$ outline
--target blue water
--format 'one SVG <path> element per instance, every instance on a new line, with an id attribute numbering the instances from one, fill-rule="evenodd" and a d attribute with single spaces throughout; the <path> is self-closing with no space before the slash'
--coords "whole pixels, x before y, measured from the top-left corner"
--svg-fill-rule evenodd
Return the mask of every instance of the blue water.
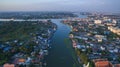
<path id="1" fill-rule="evenodd" d="M 71 28 L 67 25 L 64 24 L 60 22 L 62 20 L 60 19 L 52 19 L 52 22 L 56 24 L 58 28 L 57 27 L 57 31 L 53 34 L 55 35 L 53 36 L 51 41 L 52 45 L 52 47 L 49 51 L 49 55 L 48 55 L 47 59 L 46 63 L 47 61 L 47 67 L 79 67 L 79 64 L 77 60 L 73 59 L 73 57 L 76 57 L 77 58 L 75 54 L 75 52 L 73 48 L 72 47 L 71 41 L 67 38 L 70 38 L 68 37 L 69 35 L 70 30 L 71 32 Z M 71 44 L 66 44 L 65 41 L 65 39 L 68 39 L 68 43 L 69 41 L 70 43 Z M 87 16 L 81 16 L 81 18 L 85 17 Z M 72 65 L 76 64 L 75 65 L 75 66 Z M 71 48 L 68 48 L 69 47 Z"/>
<path id="2" fill-rule="evenodd" d="M 72 67 L 73 65 L 73 61 L 72 56 L 70 52 L 67 48 L 65 43 L 65 39 L 68 38 L 70 30 L 71 30 L 70 27 L 62 23 L 59 22 L 62 20 L 58 19 L 55 19 L 51 21 L 56 24 L 58 26 L 57 30 L 54 35 L 52 39 L 52 47 L 49 54 L 47 61 L 47 67 Z"/>

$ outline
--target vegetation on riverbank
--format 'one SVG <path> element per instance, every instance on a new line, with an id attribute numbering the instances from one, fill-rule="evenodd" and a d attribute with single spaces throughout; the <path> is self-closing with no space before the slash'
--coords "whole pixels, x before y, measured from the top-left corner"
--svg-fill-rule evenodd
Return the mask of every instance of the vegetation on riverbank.
<path id="1" fill-rule="evenodd" d="M 71 39 L 66 38 L 65 40 L 64 38 L 64 41 L 66 45 L 66 46 L 69 50 L 72 56 L 74 64 L 73 63 L 73 67 L 81 67 L 81 65 L 78 61 L 78 59 L 77 55 L 75 51 L 72 47 L 73 46 L 69 44 L 72 44 L 70 40 Z"/>

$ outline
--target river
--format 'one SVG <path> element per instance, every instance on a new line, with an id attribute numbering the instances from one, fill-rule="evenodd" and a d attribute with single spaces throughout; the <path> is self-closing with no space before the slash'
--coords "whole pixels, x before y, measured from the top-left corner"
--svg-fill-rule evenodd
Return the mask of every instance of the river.
<path id="1" fill-rule="evenodd" d="M 49 51 L 49 55 L 48 55 L 46 60 L 47 64 L 47 67 L 80 67 L 80 65 L 77 59 L 77 56 L 74 49 L 72 48 L 72 44 L 69 38 L 69 34 L 71 30 L 71 28 L 69 26 L 62 23 L 61 22 L 62 19 L 52 19 L 52 22 L 56 24 L 57 26 L 57 30 L 54 34 L 54 35 L 51 40 L 52 47 Z M 78 15 L 78 18 L 85 18 L 88 16 L 77 14 L 75 15 Z"/>
<path id="2" fill-rule="evenodd" d="M 57 30 L 54 34 L 54 35 L 51 40 L 52 48 L 49 50 L 49 54 L 47 58 L 47 67 L 74 67 L 77 63 L 75 59 L 74 60 L 75 56 L 77 58 L 75 55 L 74 49 L 72 47 L 71 43 L 69 42 L 72 42 L 68 39 L 69 37 L 69 33 L 71 29 L 69 26 L 64 24 L 60 22 L 62 20 L 60 19 L 52 19 L 52 22 L 56 24 L 58 26 Z"/>

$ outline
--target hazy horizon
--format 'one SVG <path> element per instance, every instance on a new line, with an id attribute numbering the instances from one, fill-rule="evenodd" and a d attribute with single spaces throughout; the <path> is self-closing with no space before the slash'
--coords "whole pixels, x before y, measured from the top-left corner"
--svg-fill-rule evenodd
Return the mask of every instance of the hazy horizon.
<path id="1" fill-rule="evenodd" d="M 119 8 L 120 4 L 119 5 L 120 1 L 120 0 L 44 0 L 46 1 L 38 0 L 33 0 L 35 1 L 31 0 L 1 0 L 0 3 L 0 12 L 9 11 L 59 11 L 57 12 L 61 11 L 65 11 L 80 12 L 78 11 L 83 12 L 83 11 L 88 12 L 120 12 L 120 6 Z"/>

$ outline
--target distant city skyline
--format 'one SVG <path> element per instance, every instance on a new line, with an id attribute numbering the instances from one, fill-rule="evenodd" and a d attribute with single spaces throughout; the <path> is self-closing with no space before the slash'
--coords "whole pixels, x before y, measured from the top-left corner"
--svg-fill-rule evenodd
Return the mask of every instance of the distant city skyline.
<path id="1" fill-rule="evenodd" d="M 120 0 L 0 0 L 0 11 L 76 11 L 74 12 L 78 11 L 76 12 L 80 11 L 81 13 L 81 11 L 92 12 L 120 12 L 120 6 L 119 8 L 120 4 L 119 5 L 120 1 Z"/>

